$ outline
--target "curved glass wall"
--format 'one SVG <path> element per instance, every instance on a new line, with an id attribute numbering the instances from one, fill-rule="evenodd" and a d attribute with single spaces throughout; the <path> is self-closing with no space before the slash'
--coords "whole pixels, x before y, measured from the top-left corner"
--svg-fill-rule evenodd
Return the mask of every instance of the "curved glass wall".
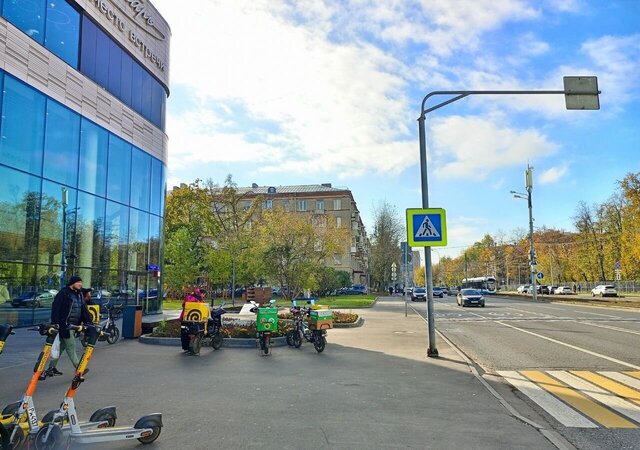
<path id="1" fill-rule="evenodd" d="M 165 130 L 166 92 L 160 83 L 138 62 L 103 31 L 87 16 L 83 14 L 65 0 L 0 0 L 2 17 L 67 63 L 97 83 L 160 129 Z"/>
<path id="2" fill-rule="evenodd" d="M 165 167 L 162 162 L 8 74 L 0 71 L 0 105 L 2 112 L 0 120 L 0 218 L 0 321 L 21 325 L 48 320 L 50 304 L 63 279 L 78 273 L 83 279 L 84 285 L 100 292 L 93 300 L 102 302 L 114 297 L 119 302 L 140 303 L 146 313 L 161 310 L 160 281 L 147 271 L 148 264 L 162 265 L 161 235 L 163 218 L 165 183 Z M 67 266 L 62 270 L 63 247 Z"/>

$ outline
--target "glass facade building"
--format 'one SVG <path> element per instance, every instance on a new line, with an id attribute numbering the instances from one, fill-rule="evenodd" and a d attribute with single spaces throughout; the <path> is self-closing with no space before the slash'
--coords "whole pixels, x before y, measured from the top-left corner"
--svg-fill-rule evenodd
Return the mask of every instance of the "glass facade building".
<path id="1" fill-rule="evenodd" d="M 162 309 L 161 269 L 162 261 L 162 238 L 166 169 L 165 105 L 168 92 L 163 73 L 156 71 L 142 55 L 135 52 L 135 40 L 129 46 L 108 27 L 114 22 L 116 31 L 142 34 L 144 24 L 135 23 L 135 12 L 124 9 L 129 2 L 111 2 L 120 9 L 113 9 L 104 2 L 51 0 L 0 0 L 1 20 L 7 22 L 7 31 L 33 48 L 49 62 L 48 69 L 25 63 L 29 74 L 20 73 L 20 57 L 8 46 L 1 56 L 5 63 L 0 71 L 0 285 L 0 321 L 19 325 L 48 320 L 52 297 L 72 274 L 81 275 L 85 286 L 94 288 L 94 300 L 102 302 L 112 297 L 122 302 L 141 304 L 147 314 Z M 66 71 L 66 86 L 55 84 L 60 67 Z M 166 37 L 156 48 L 169 45 Z M 164 23 L 158 15 L 154 27 Z M 162 36 L 170 34 L 167 26 Z"/>

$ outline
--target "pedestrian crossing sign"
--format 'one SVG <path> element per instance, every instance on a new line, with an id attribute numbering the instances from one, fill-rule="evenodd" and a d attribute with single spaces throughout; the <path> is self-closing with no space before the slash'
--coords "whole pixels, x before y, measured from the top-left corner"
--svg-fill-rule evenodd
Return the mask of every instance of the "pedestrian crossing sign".
<path id="1" fill-rule="evenodd" d="M 413 208 L 406 209 L 407 236 L 409 245 L 413 247 L 442 246 L 447 246 L 446 213 L 444 209 L 440 208 L 419 209 Z"/>

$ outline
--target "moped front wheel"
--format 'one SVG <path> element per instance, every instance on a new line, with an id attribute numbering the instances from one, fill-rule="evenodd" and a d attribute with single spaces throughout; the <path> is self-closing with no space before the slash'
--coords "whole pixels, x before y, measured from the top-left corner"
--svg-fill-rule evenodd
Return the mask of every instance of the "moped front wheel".
<path id="1" fill-rule="evenodd" d="M 191 338 L 189 345 L 189 350 L 190 350 L 192 354 L 197 355 L 199 354 L 202 344 L 202 334 L 198 333 Z"/>
<path id="2" fill-rule="evenodd" d="M 221 348 L 224 340 L 222 335 L 220 332 L 216 332 L 211 338 L 211 347 L 215 350 L 217 350 Z"/>
<path id="3" fill-rule="evenodd" d="M 270 336 L 269 334 L 265 334 L 263 338 L 263 348 L 262 348 L 264 355 L 268 355 L 270 351 L 270 347 L 271 345 L 270 340 Z"/>
<path id="4" fill-rule="evenodd" d="M 118 340 L 120 336 L 120 331 L 117 326 L 114 325 L 108 332 L 108 334 L 106 338 L 106 342 L 109 344 L 113 344 L 118 341 Z"/>
<path id="5" fill-rule="evenodd" d="M 317 333 L 314 337 L 314 347 L 317 352 L 320 353 L 325 349 L 326 341 L 325 337 L 320 333 Z"/>
<path id="6" fill-rule="evenodd" d="M 294 330 L 293 332 L 292 341 L 292 345 L 296 348 L 300 348 L 302 343 L 302 339 L 301 332 L 298 330 Z"/>
<path id="7" fill-rule="evenodd" d="M 288 346 L 293 346 L 293 334 L 296 332 L 292 330 L 293 331 L 288 332 L 286 336 L 286 341 Z"/>

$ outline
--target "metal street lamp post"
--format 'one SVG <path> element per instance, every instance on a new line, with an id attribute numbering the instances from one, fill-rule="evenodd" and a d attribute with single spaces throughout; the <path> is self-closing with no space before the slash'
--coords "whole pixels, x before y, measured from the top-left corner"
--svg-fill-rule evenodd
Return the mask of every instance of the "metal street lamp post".
<path id="1" fill-rule="evenodd" d="M 497 90 L 475 91 L 432 91 L 424 97 L 421 104 L 420 115 L 418 119 L 419 129 L 420 158 L 421 176 L 422 208 L 427 209 L 429 205 L 427 169 L 426 136 L 426 114 L 470 95 L 515 95 L 532 94 L 537 95 L 560 94 L 565 95 L 566 109 L 594 110 L 599 109 L 599 92 L 596 77 L 563 77 L 564 90 Z M 426 356 L 433 357 L 438 357 L 435 338 L 435 326 L 433 312 L 432 270 L 431 247 L 425 247 L 425 275 L 427 287 L 427 317 L 429 336 L 429 345 Z M 452 95 L 456 96 L 425 110 L 426 100 L 437 95 Z"/>
<path id="2" fill-rule="evenodd" d="M 525 182 L 527 193 L 526 195 L 515 191 L 509 191 L 515 198 L 526 199 L 528 203 L 529 219 L 530 261 L 530 268 L 532 292 L 532 297 L 533 301 L 537 301 L 537 265 L 536 254 L 534 246 L 533 224 L 532 205 L 532 191 L 533 187 L 532 176 L 533 168 L 529 164 L 525 173 Z"/>

